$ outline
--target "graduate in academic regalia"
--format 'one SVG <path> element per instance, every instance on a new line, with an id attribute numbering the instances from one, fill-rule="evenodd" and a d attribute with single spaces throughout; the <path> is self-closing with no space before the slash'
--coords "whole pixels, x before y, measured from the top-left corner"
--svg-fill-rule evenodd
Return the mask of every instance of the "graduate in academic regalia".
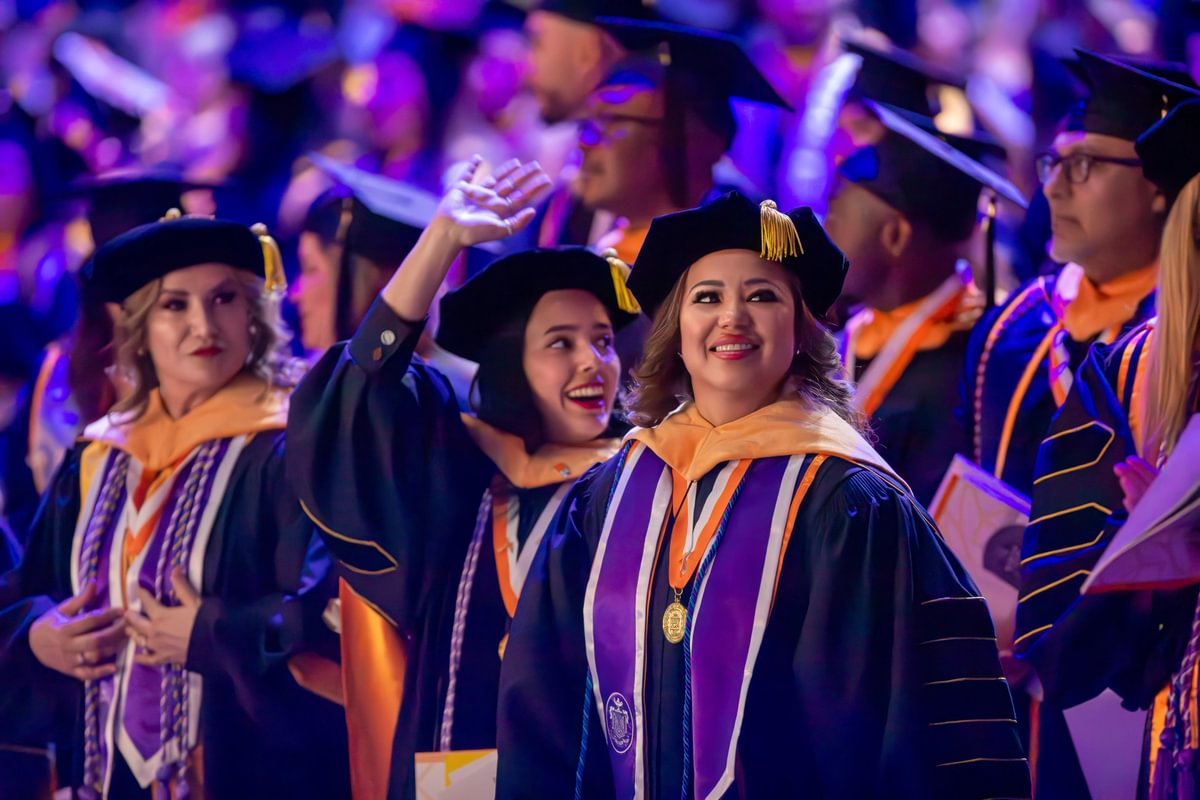
<path id="1" fill-rule="evenodd" d="M 539 0 L 529 12 L 524 28 L 529 43 L 527 81 L 542 120 L 550 127 L 544 133 L 546 146 L 560 152 L 537 155 L 547 163 L 570 161 L 540 209 L 531 229 L 533 243 L 544 246 L 589 244 L 612 227 L 613 218 L 607 214 L 597 214 L 580 203 L 575 182 L 578 175 L 578 159 L 574 136 L 557 133 L 581 112 L 590 93 L 626 53 L 621 45 L 597 23 L 600 16 L 640 19 L 654 18 L 653 3 L 646 0 Z"/>
<path id="2" fill-rule="evenodd" d="M 618 448 L 609 427 L 620 373 L 612 336 L 638 309 L 624 284 L 625 267 L 581 248 L 543 249 L 515 253 L 499 260 L 442 300 L 437 341 L 447 351 L 479 363 L 474 397 L 456 397 L 445 377 L 414 354 L 430 305 L 452 262 L 466 246 L 502 238 L 528 225 L 535 213 L 525 205 L 549 187 L 550 179 L 535 165 L 513 164 L 481 183 L 473 182 L 480 163 L 476 157 L 443 199 L 434 218 L 349 343 L 337 345 L 308 374 L 295 394 L 289 428 L 290 475 L 307 513 L 316 521 L 343 570 L 343 660 L 356 795 L 405 799 L 414 795 L 414 760 L 417 753 L 495 748 L 497 683 L 510 623 L 529 563 L 573 480 Z M 357 694 L 361 672 L 381 674 L 379 682 Z"/>
<path id="3" fill-rule="evenodd" d="M 759 105 L 791 109 L 734 38 L 704 30 L 666 23 L 603 18 L 598 21 L 631 53 L 619 62 L 591 94 L 580 118 L 580 146 L 583 156 L 578 186 L 580 200 L 586 207 L 616 215 L 618 227 L 598 241 L 599 247 L 614 247 L 622 260 L 633 263 L 653 217 L 698 206 L 730 190 L 717 188 L 714 168 L 731 145 L 738 127 L 731 101 L 739 98 Z"/>
<path id="4" fill-rule="evenodd" d="M 351 338 L 373 301 L 416 242 L 436 204 L 437 198 L 415 187 L 312 153 L 309 158 L 339 184 L 316 197 L 308 211 L 299 240 L 300 279 L 291 285 L 288 298 L 298 307 L 304 348 L 318 357 L 336 342 Z"/>
<path id="5" fill-rule="evenodd" d="M 1195 732 L 1200 729 L 1194 675 L 1200 653 L 1195 635 L 1196 587 L 1080 596 L 1080 588 L 1164 461 L 1170 458 L 1185 424 L 1200 408 L 1196 374 L 1200 251 L 1200 156 L 1192 145 L 1200 135 L 1200 100 L 1183 103 L 1136 141 L 1145 174 L 1172 204 L 1164 228 L 1156 303 L 1158 315 L 1112 345 L 1093 345 L 1039 452 L 1031 522 L 1023 543 L 1021 601 L 1018 607 L 1018 653 L 1035 666 L 1049 702 L 1069 706 L 1089 699 L 1108 687 L 1118 693 L 1129 710 L 1150 708 L 1139 798 L 1194 798 L 1200 790 Z"/>
<path id="6" fill-rule="evenodd" d="M 23 541 L 41 496 L 64 457 L 86 425 L 96 420 L 117 401 L 117 392 L 108 374 L 111 363 L 112 321 L 106 307 L 86 282 L 77 291 L 74 276 L 65 276 L 55 290 L 51 314 L 59 324 L 35 326 L 53 331 L 43 343 L 45 348 L 32 381 L 21 396 L 15 421 L 0 434 L 0 447 L 6 467 L 2 470 L 6 512 L 19 540 Z M 93 249 L 132 229 L 161 219 L 172 208 L 181 208 L 183 193 L 195 189 L 207 189 L 213 186 L 187 181 L 179 172 L 164 168 L 127 168 L 79 179 L 65 192 L 69 196 L 79 195 L 88 199 L 85 216 Z"/>
<path id="7" fill-rule="evenodd" d="M 334 798 L 346 795 L 344 743 L 337 706 L 303 691 L 289 675 L 287 660 L 304 648 L 333 644 L 319 617 L 332 591 L 330 560 L 285 482 L 283 458 L 287 376 L 276 303 L 283 286 L 282 266 L 273 239 L 239 224 L 206 218 L 172 218 L 131 230 L 99 249 L 84 275 L 104 300 L 122 305 L 116 333 L 117 362 L 130 376 L 131 392 L 104 417 L 87 428 L 58 471 L 36 518 L 21 565 L 0 578 L 0 685 L 28 687 L 39 715 L 73 714 L 72 736 L 59 743 L 60 785 L 76 787 L 82 797 L 149 798 L 155 791 L 193 797 L 273 796 Z"/>
<path id="8" fill-rule="evenodd" d="M 879 110 L 887 132 L 876 144 L 860 149 L 841 164 L 825 227 L 854 264 L 843 293 L 861 307 L 846 323 L 842 336 L 843 363 L 857 386 L 856 403 L 873 422 L 881 455 L 907 480 L 919 502 L 930 503 L 955 454 L 968 452 L 966 430 L 954 414 L 968 337 L 985 304 L 966 259 L 976 224 L 981 189 L 999 187 L 1017 203 L 1025 203 L 1015 188 L 976 160 L 988 155 L 1003 155 L 1003 149 L 989 139 L 939 134 L 931 119 L 881 104 L 872 108 Z"/>
<path id="9" fill-rule="evenodd" d="M 1029 797 L 1029 780 L 985 602 L 903 481 L 862 438 L 832 337 L 819 320 L 839 293 L 848 264 L 807 208 L 785 214 L 732 193 L 706 206 L 654 220 L 629 286 L 655 321 L 630 408 L 638 424 L 619 454 L 577 483 L 554 532 L 530 570 L 501 675 L 498 797 L 686 797 L 936 798 Z"/>
<path id="10" fill-rule="evenodd" d="M 1174 105 L 1194 94 L 1189 89 L 1105 56 L 1079 50 L 1080 68 L 1087 76 L 1091 94 L 1070 113 L 1050 152 L 1039 157 L 1039 172 L 1052 217 L 1051 258 L 1065 265 L 1057 275 L 1039 277 L 1018 290 L 979 323 L 972 335 L 961 394 L 961 413 L 970 427 L 973 460 L 1023 494 L 1030 494 L 1037 449 L 1057 408 L 1065 401 L 1072 377 L 1093 342 L 1112 342 L 1152 314 L 1158 249 L 1166 202 L 1156 187 L 1142 175 L 1133 145 L 1136 138 Z"/>

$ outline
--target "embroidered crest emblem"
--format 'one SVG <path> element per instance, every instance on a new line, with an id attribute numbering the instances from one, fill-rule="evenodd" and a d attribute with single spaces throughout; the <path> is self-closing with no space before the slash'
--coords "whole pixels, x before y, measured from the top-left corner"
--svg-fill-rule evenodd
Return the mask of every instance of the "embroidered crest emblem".
<path id="1" fill-rule="evenodd" d="M 619 754 L 623 754 L 629 750 L 633 740 L 632 722 L 628 702 L 620 693 L 614 692 L 608 697 L 605 706 L 607 729 L 610 746 Z"/>

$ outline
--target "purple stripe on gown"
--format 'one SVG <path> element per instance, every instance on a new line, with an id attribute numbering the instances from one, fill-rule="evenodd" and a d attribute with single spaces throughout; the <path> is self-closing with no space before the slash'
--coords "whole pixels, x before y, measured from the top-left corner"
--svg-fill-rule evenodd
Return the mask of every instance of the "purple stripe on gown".
<path id="1" fill-rule="evenodd" d="M 593 619 L 596 664 L 600 694 L 602 722 L 607 733 L 617 797 L 633 797 L 637 754 L 642 746 L 634 726 L 633 703 L 636 696 L 633 647 L 636 640 L 636 608 L 639 565 L 656 488 L 665 464 L 647 449 L 637 461 L 615 513 L 604 560 L 597 578 Z"/>
<path id="2" fill-rule="evenodd" d="M 753 669 L 749 660 L 756 610 L 770 538 L 770 524 L 789 460 L 788 456 L 753 461 L 729 519 L 719 551 L 710 568 L 692 639 L 693 756 L 696 796 L 705 796 L 721 779 L 734 738 L 744 673 Z M 666 464 L 650 451 L 642 453 L 617 507 L 603 562 L 599 565 L 592 614 L 598 687 L 608 739 L 617 797 L 632 797 L 635 793 L 637 748 L 645 746 L 632 730 L 631 741 L 613 741 L 614 698 L 619 696 L 632 719 L 632 703 L 645 689 L 635 683 L 636 613 L 649 599 L 637 596 L 637 578 L 656 486 Z M 648 636 L 662 635 L 655 620 L 648 620 Z"/>
<path id="3" fill-rule="evenodd" d="M 744 671 L 754 666 L 748 663 L 759 592 L 770 541 L 770 525 L 789 457 L 776 457 L 753 462 L 727 526 L 722 543 L 705 581 L 703 601 L 695 618 L 692 639 L 692 738 L 696 797 L 706 797 L 721 779 L 733 740 Z"/>

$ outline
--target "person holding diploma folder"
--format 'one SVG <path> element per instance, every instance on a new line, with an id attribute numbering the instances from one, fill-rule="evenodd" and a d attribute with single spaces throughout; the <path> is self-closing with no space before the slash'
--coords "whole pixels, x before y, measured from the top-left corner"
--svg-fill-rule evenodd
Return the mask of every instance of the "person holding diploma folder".
<path id="1" fill-rule="evenodd" d="M 784 214 L 769 200 L 758 204 L 732 192 L 705 206 L 654 219 L 629 284 L 653 322 L 629 407 L 638 425 L 618 455 L 580 479 L 527 579 L 500 679 L 498 797 L 674 797 L 939 798 L 1030 797 L 1029 777 L 986 603 L 907 487 L 862 437 L 832 337 L 821 320 L 840 292 L 848 264 L 807 207 Z"/>
<path id="2" fill-rule="evenodd" d="M 1039 452 L 1031 519 L 1023 544 L 1021 597 L 1018 608 L 1017 653 L 1035 665 L 1048 701 L 1070 706 L 1086 701 L 1108 688 L 1120 695 L 1126 708 L 1151 708 L 1139 797 L 1161 800 L 1196 797 L 1198 760 L 1197 665 L 1200 661 L 1195 587 L 1179 589 L 1179 581 L 1156 589 L 1083 596 L 1081 588 L 1118 530 L 1171 454 L 1197 405 L 1197 339 L 1200 311 L 1200 153 L 1193 144 L 1200 135 L 1200 99 L 1181 104 L 1138 138 L 1136 148 L 1145 173 L 1171 204 L 1162 240 L 1156 316 L 1111 346 L 1095 345 L 1077 374 L 1074 385 Z"/>

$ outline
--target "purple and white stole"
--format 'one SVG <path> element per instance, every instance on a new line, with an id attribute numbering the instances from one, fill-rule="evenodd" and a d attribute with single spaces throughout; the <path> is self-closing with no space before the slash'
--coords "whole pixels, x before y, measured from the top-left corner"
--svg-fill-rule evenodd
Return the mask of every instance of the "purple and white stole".
<path id="1" fill-rule="evenodd" d="M 705 557 L 720 547 L 705 573 L 698 569 L 693 615 L 689 622 L 691 657 L 692 752 L 694 797 L 717 798 L 733 784 L 737 747 L 749 685 L 770 612 L 792 501 L 800 482 L 805 454 L 757 459 L 751 465 L 732 507 L 723 536 L 714 536 Z M 646 797 L 645 733 L 646 725 L 644 702 L 648 636 L 662 635 L 657 620 L 649 619 L 649 605 L 655 565 L 672 498 L 672 469 L 640 442 L 629 451 L 608 509 L 585 597 L 585 638 L 596 703 L 604 729 L 618 797 Z"/>
<path id="2" fill-rule="evenodd" d="M 137 587 L 145 588 L 165 605 L 178 605 L 169 577 L 175 566 L 183 567 L 192 586 L 203 587 L 205 556 L 215 520 L 234 466 L 250 436 L 246 435 L 206 442 L 196 447 L 136 509 L 131 498 L 141 479 L 142 467 L 126 453 L 110 447 L 82 503 L 72 547 L 71 580 L 76 594 L 89 581 L 96 582 L 99 600 L 97 608 L 119 607 L 126 601 L 130 609 L 141 610 Z M 132 638 L 116 659 L 117 675 L 85 684 L 84 793 L 99 796 L 107 792 L 113 754 L 119 751 L 141 786 L 176 777 L 199 739 L 199 710 L 203 689 L 201 677 L 176 665 L 153 666 L 134 664 L 135 645 Z M 161 515 L 149 541 L 133 561 L 127 574 L 122 573 L 125 530 L 137 531 L 161 509 Z"/>

